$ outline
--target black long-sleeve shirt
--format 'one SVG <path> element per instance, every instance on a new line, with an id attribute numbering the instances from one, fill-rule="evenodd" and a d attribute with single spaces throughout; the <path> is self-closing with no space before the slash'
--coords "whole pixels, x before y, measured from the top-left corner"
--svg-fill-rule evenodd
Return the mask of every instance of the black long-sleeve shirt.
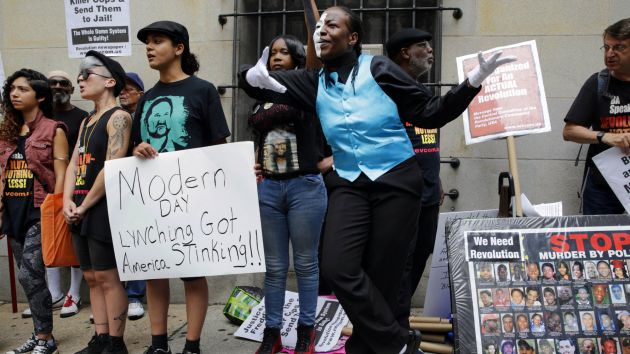
<path id="1" fill-rule="evenodd" d="M 370 70 L 373 77 L 382 90 L 396 103 L 401 119 L 421 128 L 438 128 L 457 118 L 465 109 L 481 88 L 471 88 L 464 82 L 451 90 L 443 96 L 434 96 L 430 90 L 424 86 L 415 82 L 411 77 L 396 64 L 386 57 L 376 55 L 371 62 Z M 244 78 L 249 66 L 240 71 L 239 86 L 244 89 L 249 96 L 260 100 L 286 104 L 316 113 L 316 101 L 319 82 L 319 70 L 302 70 L 276 71 L 270 72 L 270 76 L 288 89 L 285 93 L 279 93 L 269 90 L 252 87 Z M 337 73 L 339 82 L 345 83 L 353 78 L 349 77 L 357 61 L 355 53 L 348 53 L 332 65 L 328 63 L 322 74 L 329 75 L 333 72 Z"/>

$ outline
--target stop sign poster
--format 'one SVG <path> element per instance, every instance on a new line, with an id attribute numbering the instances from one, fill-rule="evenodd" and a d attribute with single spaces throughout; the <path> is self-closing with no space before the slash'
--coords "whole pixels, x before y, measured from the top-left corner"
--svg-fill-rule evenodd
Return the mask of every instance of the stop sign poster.
<path id="1" fill-rule="evenodd" d="M 630 335 L 630 216 L 573 216 L 567 217 L 460 220 L 453 223 L 448 239 L 448 253 L 453 295 L 456 342 L 456 353 L 481 353 L 493 347 L 502 353 L 533 350 L 538 353 L 567 352 L 560 349 L 578 348 L 593 344 L 599 348 L 614 345 L 621 351 L 623 343 Z"/>

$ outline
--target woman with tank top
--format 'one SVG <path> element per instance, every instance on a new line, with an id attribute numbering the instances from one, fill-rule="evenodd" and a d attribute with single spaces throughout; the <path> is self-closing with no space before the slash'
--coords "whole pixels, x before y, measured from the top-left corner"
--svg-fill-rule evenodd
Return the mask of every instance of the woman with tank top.
<path id="1" fill-rule="evenodd" d="M 125 72 L 119 63 L 95 51 L 89 51 L 81 62 L 78 82 L 82 98 L 92 101 L 95 105 L 94 111 L 82 124 L 79 134 L 79 139 L 67 171 L 64 187 L 64 215 L 72 230 L 73 242 L 82 270 L 90 291 L 90 299 L 95 328 L 95 334 L 84 349 L 77 353 L 84 354 L 100 353 L 107 354 L 127 354 L 127 349 L 123 340 L 127 307 L 127 296 L 118 275 L 107 211 L 104 181 L 104 165 L 106 160 L 125 157 L 128 147 L 131 129 L 131 118 L 129 114 L 116 105 L 116 98 L 125 85 Z"/>
<path id="2" fill-rule="evenodd" d="M 8 77 L 3 89 L 2 104 L 5 110 L 5 116 L 0 126 L 0 169 L 3 175 L 0 185 L 0 193 L 2 200 L 0 207 L 0 219 L 2 227 L 2 234 L 7 234 L 19 270 L 18 278 L 27 297 L 31 311 L 34 330 L 32 335 L 24 344 L 8 352 L 12 354 L 21 353 L 54 354 L 58 352 L 52 333 L 53 328 L 51 295 L 46 285 L 45 272 L 41 246 L 40 207 L 48 193 L 58 193 L 62 191 L 64 176 L 68 158 L 68 148 L 64 124 L 48 118 L 52 116 L 52 96 L 46 77 L 37 71 L 26 69 L 22 69 Z"/>

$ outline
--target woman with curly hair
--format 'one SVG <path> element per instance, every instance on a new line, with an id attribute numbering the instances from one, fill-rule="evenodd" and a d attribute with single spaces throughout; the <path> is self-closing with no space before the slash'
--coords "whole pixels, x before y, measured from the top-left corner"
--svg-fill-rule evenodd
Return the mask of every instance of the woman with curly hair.
<path id="1" fill-rule="evenodd" d="M 18 278 L 27 297 L 32 314 L 34 333 L 23 344 L 7 353 L 21 353 L 52 354 L 59 353 L 53 336 L 52 299 L 45 280 L 46 271 L 43 260 L 41 245 L 40 207 L 48 193 L 60 193 L 63 189 L 64 176 L 68 161 L 68 146 L 64 124 L 46 117 L 52 117 L 52 97 L 47 78 L 39 72 L 29 69 L 22 69 L 9 76 L 3 88 L 2 104 L 5 110 L 5 116 L 0 126 L 0 169 L 4 172 L 0 188 L 2 199 L 0 208 L 2 233 L 8 236 L 19 271 Z"/>

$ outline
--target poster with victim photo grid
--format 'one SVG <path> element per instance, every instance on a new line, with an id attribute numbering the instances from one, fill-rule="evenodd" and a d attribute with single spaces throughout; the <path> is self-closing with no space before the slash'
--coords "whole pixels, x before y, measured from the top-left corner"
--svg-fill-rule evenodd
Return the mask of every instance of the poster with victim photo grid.
<path id="1" fill-rule="evenodd" d="M 506 354 L 529 353 L 630 353 L 630 216 L 574 216 L 573 217 L 464 220 L 454 222 L 447 237 L 451 285 L 454 307 L 455 353 L 487 353 Z"/>

